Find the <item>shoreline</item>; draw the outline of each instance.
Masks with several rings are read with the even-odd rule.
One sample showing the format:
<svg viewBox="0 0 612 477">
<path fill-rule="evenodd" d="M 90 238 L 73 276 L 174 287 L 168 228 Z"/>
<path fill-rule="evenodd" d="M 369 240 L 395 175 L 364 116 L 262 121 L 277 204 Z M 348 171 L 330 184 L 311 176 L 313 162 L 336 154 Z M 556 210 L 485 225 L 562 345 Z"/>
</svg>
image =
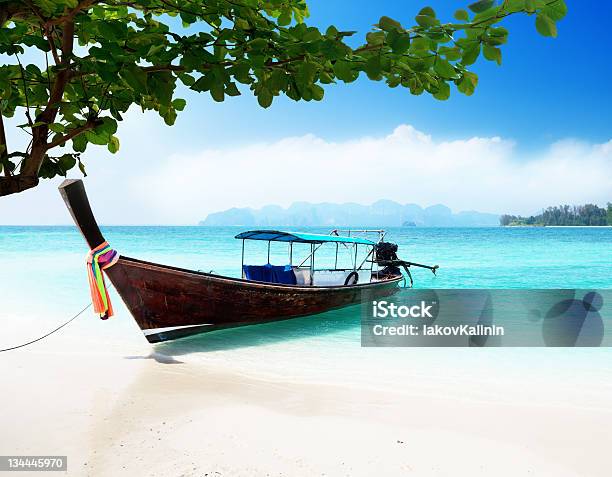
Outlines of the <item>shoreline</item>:
<svg viewBox="0 0 612 477">
<path fill-rule="evenodd" d="M 607 451 L 606 431 L 612 423 L 612 406 L 608 400 L 610 385 L 592 378 L 589 392 L 567 394 L 562 376 L 542 378 L 542 373 L 515 376 L 511 373 L 495 374 L 495 366 L 463 376 L 454 369 L 446 380 L 416 372 L 402 388 L 370 389 L 357 385 L 304 382 L 291 377 L 290 368 L 285 375 L 267 376 L 250 372 L 243 362 L 243 372 L 217 365 L 185 363 L 163 354 L 123 356 L 115 353 L 81 354 L 26 351 L 3 356 L 0 365 L 9 391 L 2 396 L 3 432 L 0 441 L 5 454 L 68 455 L 68 475 L 107 476 L 127 475 L 176 476 L 228 475 L 235 476 L 284 475 L 289 476 L 334 475 L 400 475 L 411 471 L 416 475 L 526 475 L 608 475 L 602 464 Z M 503 389 L 503 400 L 485 392 Z M 570 448 L 582 448 L 581 457 L 564 451 Z"/>
<path fill-rule="evenodd" d="M 498 227 L 505 228 L 592 228 L 596 229 L 605 228 L 612 228 L 612 225 L 598 225 L 600 226 L 594 225 L 590 226 L 586 225 L 530 225 L 524 224 L 526 225 L 504 225 L 506 226 L 501 225 Z"/>
</svg>

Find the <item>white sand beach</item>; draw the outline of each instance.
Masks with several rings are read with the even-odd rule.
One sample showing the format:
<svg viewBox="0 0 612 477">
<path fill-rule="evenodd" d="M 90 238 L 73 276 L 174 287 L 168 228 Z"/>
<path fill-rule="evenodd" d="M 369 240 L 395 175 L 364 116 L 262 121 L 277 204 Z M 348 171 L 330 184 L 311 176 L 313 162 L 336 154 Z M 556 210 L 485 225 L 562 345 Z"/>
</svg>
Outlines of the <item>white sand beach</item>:
<svg viewBox="0 0 612 477">
<path fill-rule="evenodd" d="M 529 369 L 505 365 L 501 372 L 493 361 L 479 368 L 464 369 L 460 364 L 446 370 L 444 378 L 423 368 L 416 359 L 428 351 L 413 350 L 409 371 L 395 387 L 375 389 L 357 385 L 307 382 L 292 376 L 289 367 L 285 375 L 266 376 L 248 372 L 249 362 L 238 368 L 182 362 L 180 357 L 148 356 L 144 345 L 141 354 L 101 353 L 53 353 L 32 348 L 0 355 L 3 392 L 0 398 L 0 454 L 68 455 L 68 476 L 392 476 L 403 475 L 462 476 L 610 476 L 608 455 L 612 422 L 612 377 L 585 372 L 588 361 L 594 365 L 605 357 L 606 350 L 471 350 L 485 360 L 494 355 L 503 360 L 526 353 L 539 353 L 543 362 Z M 591 353 L 573 365 L 559 358 L 570 353 Z M 455 353 L 466 355 L 465 350 L 448 350 Z"/>
</svg>

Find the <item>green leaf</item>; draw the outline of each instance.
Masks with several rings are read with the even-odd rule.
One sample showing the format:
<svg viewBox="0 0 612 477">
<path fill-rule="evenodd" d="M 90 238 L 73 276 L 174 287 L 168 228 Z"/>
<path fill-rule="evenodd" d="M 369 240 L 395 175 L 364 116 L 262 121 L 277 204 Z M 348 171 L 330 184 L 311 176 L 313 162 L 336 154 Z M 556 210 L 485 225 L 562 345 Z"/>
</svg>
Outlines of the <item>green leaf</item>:
<svg viewBox="0 0 612 477">
<path fill-rule="evenodd" d="M 439 23 L 435 16 L 434 10 L 430 7 L 426 7 L 421 9 L 415 19 L 418 24 L 423 27 L 428 27 L 433 26 Z"/>
<path fill-rule="evenodd" d="M 420 37 L 418 37 L 411 40 L 411 50 L 416 51 L 428 51 L 430 48 L 430 40 L 426 38 Z"/>
<path fill-rule="evenodd" d="M 260 106 L 264 108 L 268 108 L 272 103 L 273 99 L 273 95 L 272 94 L 268 89 L 264 87 L 259 90 L 257 97 L 258 102 Z"/>
<path fill-rule="evenodd" d="M 323 99 L 324 95 L 324 89 L 319 85 L 315 84 L 313 85 L 312 86 L 312 98 L 317 101 L 321 101 Z"/>
<path fill-rule="evenodd" d="M 366 40 L 369 45 L 374 46 L 381 45 L 383 44 L 385 40 L 385 36 L 384 32 L 378 31 L 380 32 L 370 32 L 366 34 Z"/>
<path fill-rule="evenodd" d="M 178 111 L 183 111 L 186 105 L 186 101 L 185 99 L 177 98 L 173 100 L 172 103 L 173 108 L 177 110 Z"/>
<path fill-rule="evenodd" d="M 62 124 L 58 123 L 52 123 L 54 124 L 49 124 L 48 126 L 51 131 L 57 133 L 62 133 L 65 131 L 65 127 Z"/>
<path fill-rule="evenodd" d="M 434 18 L 436 17 L 435 12 L 432 7 L 426 6 L 420 10 L 418 14 L 421 15 L 428 16 Z"/>
<path fill-rule="evenodd" d="M 378 24 L 379 28 L 387 32 L 392 31 L 404 31 L 400 23 L 387 16 L 382 16 L 380 19 Z"/>
<path fill-rule="evenodd" d="M 111 139 L 106 134 L 102 133 L 103 134 L 98 134 L 94 131 L 88 131 L 84 134 L 87 138 L 88 142 L 89 142 L 96 145 L 106 145 Z"/>
<path fill-rule="evenodd" d="M 503 5 L 503 9 L 508 12 L 518 12 L 524 10 L 526 1 L 524 0 L 506 0 Z"/>
<path fill-rule="evenodd" d="M 557 37 L 557 30 L 556 23 L 549 17 L 543 13 L 539 13 L 536 17 L 536 29 L 541 35 L 549 37 Z"/>
<path fill-rule="evenodd" d="M 433 94 L 434 98 L 438 99 L 439 100 L 447 100 L 450 96 L 450 87 L 447 82 L 441 81 L 438 84 L 438 90 Z"/>
<path fill-rule="evenodd" d="M 502 59 L 501 49 L 488 45 L 484 45 L 483 50 L 483 54 L 485 58 L 489 60 L 494 61 L 499 65 L 501 65 Z"/>
<path fill-rule="evenodd" d="M 568 10 L 566 4 L 564 0 L 557 0 L 556 2 L 550 3 L 543 7 L 542 11 L 549 17 L 554 21 L 558 21 L 562 19 L 566 16 Z"/>
<path fill-rule="evenodd" d="M 170 108 L 166 110 L 165 111 L 163 115 L 162 113 L 162 116 L 166 125 L 170 126 L 174 125 L 176 120 L 177 116 L 176 110 L 174 108 Z"/>
<path fill-rule="evenodd" d="M 316 41 L 321 39 L 321 34 L 318 29 L 314 28 L 309 28 L 301 39 L 305 42 L 311 42 Z"/>
<path fill-rule="evenodd" d="M 87 138 L 85 134 L 80 134 L 82 135 L 75 136 L 72 140 L 72 146 L 74 151 L 79 152 L 83 152 L 86 150 L 87 142 L 88 142 Z"/>
<path fill-rule="evenodd" d="M 66 176 L 67 172 L 71 169 L 76 165 L 76 160 L 73 154 L 65 154 L 58 158 L 58 167 L 59 165 L 61 175 Z"/>
<path fill-rule="evenodd" d="M 100 118 L 103 124 L 98 125 L 95 130 L 95 133 L 109 138 L 116 132 L 118 127 L 117 122 L 113 119 L 109 117 Z"/>
<path fill-rule="evenodd" d="M 459 75 L 455 69 L 447 60 L 437 57 L 434 66 L 434 70 L 443 78 L 447 79 L 458 78 Z"/>
<path fill-rule="evenodd" d="M 226 85 L 225 93 L 229 96 L 238 96 L 241 94 L 236 84 L 232 82 Z"/>
<path fill-rule="evenodd" d="M 163 44 L 158 44 L 156 45 L 152 45 L 146 55 L 148 57 L 154 56 L 157 53 L 165 49 L 165 45 Z"/>
<path fill-rule="evenodd" d="M 339 30 L 333 25 L 332 25 L 328 27 L 325 33 L 326 36 L 330 38 L 334 38 L 339 34 Z"/>
<path fill-rule="evenodd" d="M 199 92 L 209 91 L 214 81 L 214 76 L 210 74 L 206 74 L 201 77 L 195 81 L 195 82 L 191 87 L 192 90 Z"/>
<path fill-rule="evenodd" d="M 115 154 L 119 149 L 120 145 L 119 140 L 116 136 L 112 136 L 110 141 L 107 146 L 108 150 L 113 154 Z"/>
<path fill-rule="evenodd" d="M 334 74 L 341 80 L 348 83 L 354 81 L 357 77 L 356 73 L 353 70 L 350 62 L 346 61 L 338 61 L 333 65 Z"/>
<path fill-rule="evenodd" d="M 472 45 L 471 43 L 466 49 L 464 49 L 462 57 L 461 62 L 464 66 L 468 66 L 474 63 L 477 59 L 480 54 L 481 48 L 480 43 L 474 41 Z"/>
<path fill-rule="evenodd" d="M 255 38 L 248 43 L 248 45 L 252 50 L 256 51 L 260 51 L 266 48 L 268 44 L 268 41 L 264 38 Z"/>
<path fill-rule="evenodd" d="M 508 30 L 507 30 L 503 27 L 498 27 L 496 28 L 492 27 L 488 29 L 488 32 L 490 39 L 495 39 L 495 41 L 499 43 L 496 44 L 502 44 L 506 42 L 507 40 L 508 34 Z"/>
<path fill-rule="evenodd" d="M 130 88 L 136 92 L 143 93 L 143 94 L 147 92 L 147 74 L 139 67 L 134 65 L 134 66 L 123 68 L 119 71 L 119 75 L 126 83 Z"/>
<path fill-rule="evenodd" d="M 184 73 L 178 73 L 178 78 L 182 81 L 184 85 L 188 86 L 192 86 L 195 82 L 195 78 L 192 76 L 188 74 Z"/>
<path fill-rule="evenodd" d="M 281 26 L 286 26 L 290 24 L 291 22 L 291 13 L 287 11 L 284 11 L 278 18 L 278 24 Z"/>
<path fill-rule="evenodd" d="M 439 50 L 439 54 L 445 56 L 446 60 L 451 61 L 456 61 L 461 59 L 462 55 L 461 49 L 458 47 L 448 48 L 450 47 L 441 47 Z"/>
<path fill-rule="evenodd" d="M 469 9 L 476 13 L 481 13 L 487 10 L 493 6 L 494 0 L 480 0 L 474 3 L 473 3 L 468 6 Z"/>
<path fill-rule="evenodd" d="M 78 165 L 79 169 L 85 178 L 86 177 L 87 177 L 85 166 L 81 161 L 82 160 L 78 159 Z"/>
<path fill-rule="evenodd" d="M 410 37 L 408 33 L 400 33 L 395 31 L 391 31 L 387 37 L 387 41 L 392 50 L 396 54 L 402 54 L 408 51 L 410 44 Z"/>
<path fill-rule="evenodd" d="M 214 81 L 211 86 L 210 91 L 210 93 L 215 102 L 223 102 L 225 98 L 224 86 L 221 82 L 217 81 Z"/>
<path fill-rule="evenodd" d="M 464 72 L 462 79 L 459 82 L 457 86 L 458 90 L 468 96 L 472 95 L 478 82 L 478 78 L 476 74 L 469 72 Z"/>
<path fill-rule="evenodd" d="M 436 19 L 428 16 L 420 15 L 416 15 L 415 19 L 418 25 L 424 27 L 428 27 L 435 26 L 438 22 Z"/>
<path fill-rule="evenodd" d="M 454 15 L 455 19 L 462 21 L 469 21 L 469 15 L 467 11 L 462 9 L 458 9 L 460 10 L 455 11 Z"/>
<path fill-rule="evenodd" d="M 376 55 L 371 57 L 367 60 L 364 68 L 367 75 L 370 79 L 375 80 L 380 80 L 381 78 L 382 67 L 381 66 L 381 59 L 379 55 Z"/>
</svg>

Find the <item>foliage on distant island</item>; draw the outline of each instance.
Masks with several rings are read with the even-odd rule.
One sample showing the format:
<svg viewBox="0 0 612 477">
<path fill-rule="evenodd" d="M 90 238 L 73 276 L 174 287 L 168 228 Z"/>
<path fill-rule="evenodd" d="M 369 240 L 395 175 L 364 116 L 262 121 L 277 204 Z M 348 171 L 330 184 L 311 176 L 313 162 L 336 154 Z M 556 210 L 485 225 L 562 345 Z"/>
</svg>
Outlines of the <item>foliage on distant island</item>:
<svg viewBox="0 0 612 477">
<path fill-rule="evenodd" d="M 612 203 L 608 203 L 606 209 L 597 206 L 593 204 L 587 204 L 579 206 L 574 206 L 564 205 L 546 208 L 540 215 L 526 217 L 510 215 L 502 215 L 500 218 L 500 225 L 505 226 L 599 226 L 612 225 Z"/>
<path fill-rule="evenodd" d="M 567 10 L 564 0 L 479 0 L 455 13 L 455 21 L 443 23 L 430 6 L 419 10 L 415 26 L 406 27 L 386 15 L 380 18 L 361 46 L 354 48 L 346 40 L 356 33 L 331 26 L 324 30 L 303 23 L 309 13 L 306 0 L 0 0 L 0 53 L 11 62 L 0 66 L 0 175 L 0 196 L 19 192 L 37 186 L 39 179 L 63 175 L 77 165 L 85 175 L 82 154 L 90 144 L 106 146 L 111 154 L 119 150 L 118 123 L 131 106 L 157 111 L 168 125 L 174 124 L 178 112 L 185 108 L 186 101 L 176 96 L 179 83 L 197 92 L 208 92 L 215 102 L 250 91 L 264 109 L 270 106 L 276 96 L 283 94 L 294 100 L 322 100 L 325 86 L 339 81 L 351 83 L 363 73 L 372 81 L 384 80 L 390 88 L 401 86 L 416 95 L 426 92 L 441 100 L 448 99 L 453 84 L 463 94 L 472 95 L 478 76 L 468 68 L 482 55 L 488 60 L 501 64 L 501 46 L 507 41 L 508 31 L 498 23 L 512 14 L 525 13 L 534 17 L 536 30 L 544 36 L 557 36 L 556 22 L 565 16 Z M 26 150 L 10 151 L 3 121 L 18 112 L 24 116 L 19 127 L 32 137 Z M 26 50 L 30 59 L 38 51 L 39 60 L 24 65 Z M 69 144 L 71 151 L 52 152 Z"/>
</svg>

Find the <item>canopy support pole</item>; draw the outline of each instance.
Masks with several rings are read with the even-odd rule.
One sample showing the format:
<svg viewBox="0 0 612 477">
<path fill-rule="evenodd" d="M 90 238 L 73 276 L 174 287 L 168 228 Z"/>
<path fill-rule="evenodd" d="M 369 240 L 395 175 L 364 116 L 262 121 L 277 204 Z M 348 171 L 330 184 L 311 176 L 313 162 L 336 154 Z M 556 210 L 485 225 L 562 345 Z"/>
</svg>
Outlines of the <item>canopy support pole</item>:
<svg viewBox="0 0 612 477">
<path fill-rule="evenodd" d="M 334 268 L 337 269 L 338 257 L 339 244 L 340 243 L 336 242 L 336 247 L 335 260 L 335 264 Z"/>
<path fill-rule="evenodd" d="M 311 254 L 308 255 L 298 266 L 298 268 L 302 267 L 305 263 L 313 257 L 314 253 L 317 250 L 322 246 L 322 243 L 318 244 L 315 248 L 314 245 L 314 243 L 311 243 Z M 314 246 L 314 251 L 313 249 Z"/>
<path fill-rule="evenodd" d="M 242 241 L 242 245 L 241 264 L 241 275 L 244 279 L 244 263 L 245 245 L 245 239 L 243 239 Z"/>
<path fill-rule="evenodd" d="M 362 269 L 363 266 L 371 255 L 372 255 L 374 249 L 372 248 L 370 251 L 363 260 L 358 268 L 358 270 Z M 370 270 L 372 270 L 373 262 L 372 260 Z"/>
<path fill-rule="evenodd" d="M 310 265 L 311 277 L 311 281 L 314 280 L 314 254 L 315 252 L 314 243 L 311 243 L 311 261 Z"/>
</svg>

